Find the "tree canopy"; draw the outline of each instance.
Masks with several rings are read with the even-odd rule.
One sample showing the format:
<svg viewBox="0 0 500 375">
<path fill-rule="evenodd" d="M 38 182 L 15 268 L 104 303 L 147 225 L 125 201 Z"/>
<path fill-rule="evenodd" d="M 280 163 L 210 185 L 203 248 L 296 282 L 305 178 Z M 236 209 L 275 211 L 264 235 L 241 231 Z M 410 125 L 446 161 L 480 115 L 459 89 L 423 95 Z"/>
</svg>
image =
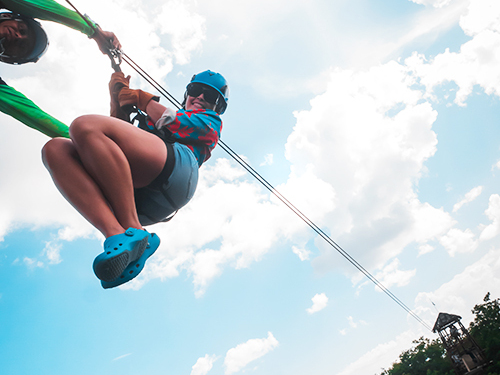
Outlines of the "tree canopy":
<svg viewBox="0 0 500 375">
<path fill-rule="evenodd" d="M 484 297 L 483 304 L 475 305 L 472 311 L 475 315 L 474 321 L 469 326 L 469 331 L 471 335 L 478 343 L 483 350 L 487 359 L 493 363 L 488 367 L 487 372 L 488 375 L 496 375 L 500 374 L 500 299 L 490 300 L 490 292 Z"/>
<path fill-rule="evenodd" d="M 439 339 L 431 340 L 421 337 L 417 340 L 413 341 L 414 347 L 400 354 L 399 361 L 395 362 L 391 368 L 385 370 L 379 375 L 456 375 L 449 360 L 446 355 L 446 352 L 442 343 Z M 500 299 L 491 300 L 489 292 L 484 298 L 482 304 L 475 305 L 472 311 L 474 314 L 474 321 L 470 323 L 468 330 L 471 335 L 477 342 L 484 351 L 487 360 L 492 362 L 486 369 L 486 375 L 500 375 Z"/>
</svg>

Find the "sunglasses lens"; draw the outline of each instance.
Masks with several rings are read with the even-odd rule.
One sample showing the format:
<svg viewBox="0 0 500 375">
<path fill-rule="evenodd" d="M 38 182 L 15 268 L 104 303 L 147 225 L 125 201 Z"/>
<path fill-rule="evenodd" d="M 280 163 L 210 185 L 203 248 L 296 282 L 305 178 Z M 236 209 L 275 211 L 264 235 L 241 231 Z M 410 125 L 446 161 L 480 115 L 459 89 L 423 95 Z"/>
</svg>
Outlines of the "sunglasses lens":
<svg viewBox="0 0 500 375">
<path fill-rule="evenodd" d="M 201 85 L 193 84 L 189 84 L 187 88 L 187 92 L 189 96 L 196 97 L 200 95 L 203 91 L 203 89 Z"/>
<path fill-rule="evenodd" d="M 188 95 L 193 97 L 197 97 L 203 93 L 204 99 L 207 102 L 211 104 L 215 104 L 218 98 L 219 94 L 216 90 L 213 89 L 203 85 L 201 84 L 193 83 L 188 85 L 187 89 L 187 93 Z"/>
<path fill-rule="evenodd" d="M 215 90 L 211 89 L 207 89 L 209 90 L 204 91 L 204 97 L 207 102 L 211 104 L 215 104 L 218 96 L 218 94 Z"/>
</svg>

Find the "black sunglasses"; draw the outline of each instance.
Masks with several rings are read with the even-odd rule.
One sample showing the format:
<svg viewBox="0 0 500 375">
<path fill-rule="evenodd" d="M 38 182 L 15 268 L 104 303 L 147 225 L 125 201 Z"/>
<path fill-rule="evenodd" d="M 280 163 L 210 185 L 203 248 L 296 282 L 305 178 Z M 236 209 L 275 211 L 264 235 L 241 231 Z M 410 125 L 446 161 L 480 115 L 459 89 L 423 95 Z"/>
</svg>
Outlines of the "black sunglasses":
<svg viewBox="0 0 500 375">
<path fill-rule="evenodd" d="M 218 91 L 208 86 L 198 83 L 190 83 L 187 87 L 187 94 L 192 97 L 199 97 L 203 92 L 204 100 L 210 104 L 216 104 L 218 101 L 220 95 Z"/>
</svg>

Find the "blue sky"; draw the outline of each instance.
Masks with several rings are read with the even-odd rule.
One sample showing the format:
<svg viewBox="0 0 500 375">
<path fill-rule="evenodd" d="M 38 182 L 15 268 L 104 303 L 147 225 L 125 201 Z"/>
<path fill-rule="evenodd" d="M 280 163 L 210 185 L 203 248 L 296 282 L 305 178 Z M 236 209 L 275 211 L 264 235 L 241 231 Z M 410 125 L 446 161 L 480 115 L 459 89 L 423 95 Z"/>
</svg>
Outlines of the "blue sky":
<svg viewBox="0 0 500 375">
<path fill-rule="evenodd" d="M 439 311 L 461 315 L 467 326 L 472 308 L 490 291 L 495 299 L 500 294 L 500 127 L 500 6 L 497 0 L 440 0 L 228 1 L 89 0 L 73 4 L 120 38 L 125 52 L 178 99 L 192 74 L 209 68 L 223 73 L 231 85 L 231 98 L 224 120 L 223 140 L 426 322 L 432 327 Z M 202 169 L 196 197 L 170 223 L 150 227 L 163 241 L 139 278 L 119 289 L 103 290 L 92 272 L 91 262 L 100 251 L 103 238 L 66 203 L 53 185 L 39 158 L 46 137 L 1 114 L 3 134 L 0 143 L 0 357 L 5 374 L 174 374 L 185 375 L 278 374 L 352 375 L 381 373 L 419 336 L 435 337 L 369 281 L 218 148 Z M 109 62 L 85 36 L 61 26 L 44 22 L 51 44 L 46 54 L 37 64 L 1 67 L 0 77 L 67 124 L 80 114 L 109 112 L 107 86 L 111 70 Z M 132 77 L 132 86 L 153 90 L 125 64 L 121 68 Z"/>
</svg>

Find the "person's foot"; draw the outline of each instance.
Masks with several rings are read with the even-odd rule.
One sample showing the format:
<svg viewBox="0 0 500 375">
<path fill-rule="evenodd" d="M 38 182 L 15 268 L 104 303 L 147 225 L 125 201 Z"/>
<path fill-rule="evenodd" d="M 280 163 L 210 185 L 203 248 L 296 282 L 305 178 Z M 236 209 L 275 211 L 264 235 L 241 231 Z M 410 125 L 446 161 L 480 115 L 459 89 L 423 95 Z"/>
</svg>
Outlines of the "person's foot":
<svg viewBox="0 0 500 375">
<path fill-rule="evenodd" d="M 141 257 L 147 247 L 149 234 L 147 231 L 134 228 L 130 228 L 123 233 L 112 236 L 107 238 L 104 243 L 104 252 L 97 256 L 93 263 L 94 272 L 99 279 L 103 281 L 112 281 L 119 277 L 129 264 L 135 261 Z"/>
<path fill-rule="evenodd" d="M 130 263 L 122 273 L 119 277 L 112 281 L 106 281 L 102 280 L 101 284 L 104 289 L 113 288 L 117 286 L 121 285 L 131 280 L 137 276 L 141 272 L 144 267 L 146 260 L 151 256 L 152 256 L 159 246 L 160 240 L 158 236 L 154 232 L 148 236 L 148 243 L 146 248 L 141 256 L 135 261 Z"/>
</svg>

